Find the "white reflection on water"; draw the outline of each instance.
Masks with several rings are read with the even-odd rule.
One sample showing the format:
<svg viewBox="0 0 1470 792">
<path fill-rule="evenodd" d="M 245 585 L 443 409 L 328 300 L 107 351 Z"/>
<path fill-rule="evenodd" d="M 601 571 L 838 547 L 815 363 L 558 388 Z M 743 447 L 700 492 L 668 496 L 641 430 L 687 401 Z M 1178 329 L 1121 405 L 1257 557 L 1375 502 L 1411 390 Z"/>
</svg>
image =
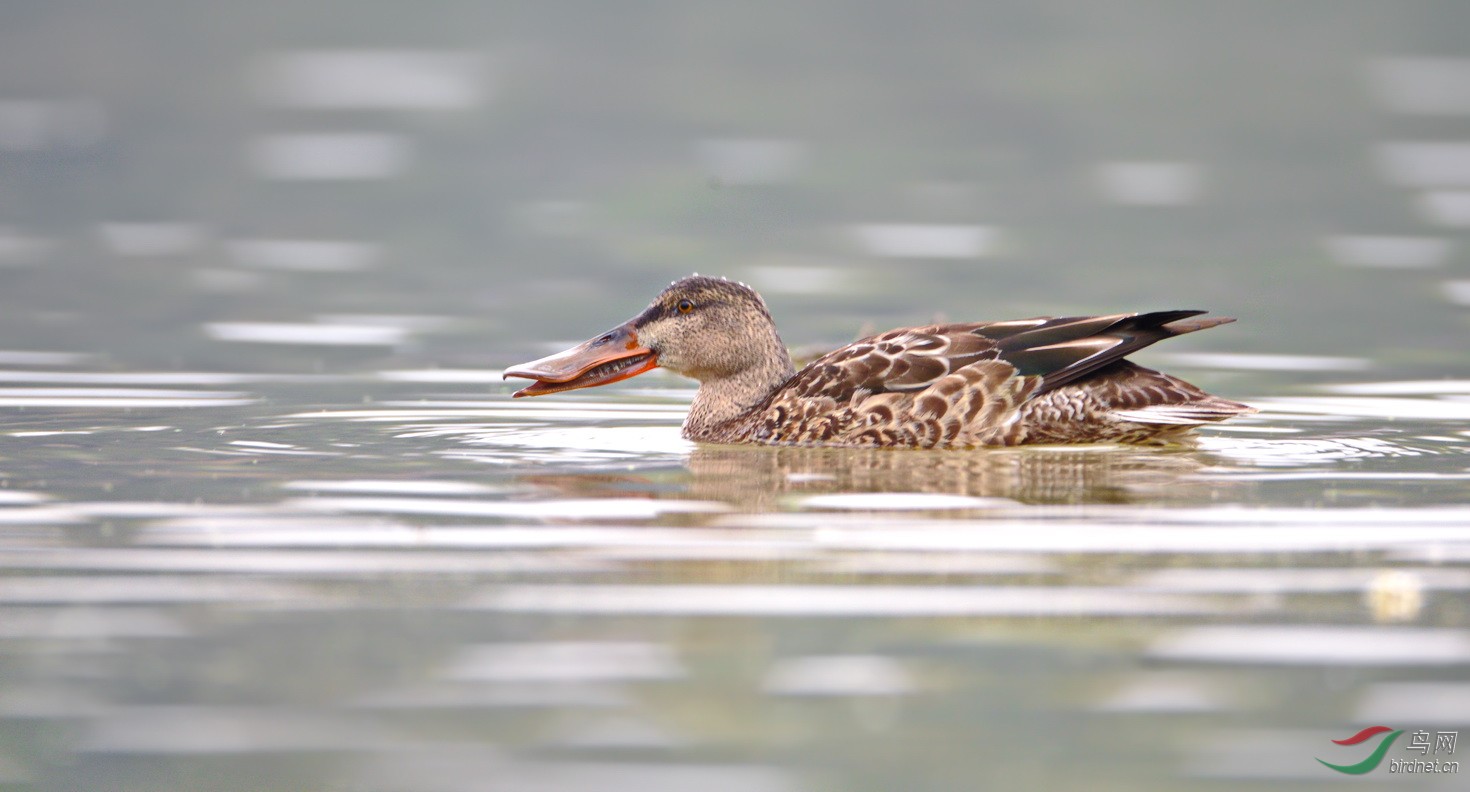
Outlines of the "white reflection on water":
<svg viewBox="0 0 1470 792">
<path fill-rule="evenodd" d="M 686 671 L 670 647 L 660 644 L 632 642 L 597 641 L 593 642 L 542 642 L 482 644 L 463 647 L 451 660 L 442 675 L 447 679 L 457 681 L 474 681 L 587 682 L 669 680 L 685 676 Z"/>
<path fill-rule="evenodd" d="M 1423 563 L 1440 564 L 1470 563 L 1470 542 L 1456 544 L 1434 544 L 1400 547 L 1391 551 L 1388 556 L 1394 560 Z"/>
<path fill-rule="evenodd" d="M 168 520 L 145 529 L 138 535 L 138 542 L 155 545 L 205 545 L 223 547 L 381 547 L 522 549 L 579 548 L 607 557 L 638 557 L 645 552 L 653 556 L 706 555 L 738 557 L 755 544 L 758 554 L 771 556 L 808 555 L 811 543 L 768 532 L 712 531 L 685 528 L 669 529 L 635 527 L 469 526 L 428 527 L 356 520 L 279 519 L 267 522 L 246 517 Z M 574 572 L 580 565 L 578 561 L 557 556 L 540 556 L 543 563 L 561 563 Z M 539 556 L 530 555 L 523 558 L 535 563 Z"/>
<path fill-rule="evenodd" d="M 207 391 L 171 391 L 136 389 L 85 389 L 11 388 L 0 391 L 0 407 L 75 409 L 97 408 L 102 409 L 219 407 L 242 406 L 254 403 L 258 399 L 239 392 Z"/>
<path fill-rule="evenodd" d="M 1144 671 L 1129 676 L 1117 689 L 1112 691 L 1093 706 L 1096 711 L 1120 713 L 1208 713 L 1225 711 L 1238 707 L 1241 702 L 1223 683 L 1223 679 L 1208 674 L 1171 670 L 1167 671 Z"/>
<path fill-rule="evenodd" d="M 617 684 L 580 682 L 556 679 L 545 681 L 519 679 L 503 683 L 477 681 L 469 682 L 430 681 L 403 687 L 371 692 L 352 702 L 350 707 L 363 709 L 402 710 L 442 709 L 457 710 L 513 708 L 578 709 L 624 709 L 634 705 L 633 697 L 625 688 Z"/>
<path fill-rule="evenodd" d="M 268 283 L 267 277 L 258 272 L 220 267 L 199 267 L 191 270 L 190 280 L 195 289 L 202 294 L 235 294 L 261 290 L 267 287 Z"/>
<path fill-rule="evenodd" d="M 1404 418 L 1447 421 L 1470 421 L 1470 403 L 1430 399 L 1319 396 L 1321 397 L 1276 397 L 1256 400 L 1252 403 L 1267 412 L 1359 418 L 1383 419 Z"/>
<path fill-rule="evenodd" d="M 283 482 L 280 487 L 287 490 L 315 492 L 444 496 L 467 495 L 488 495 L 503 491 L 503 488 L 470 482 L 434 480 L 345 479 L 341 480 L 302 480 Z"/>
<path fill-rule="evenodd" d="M 1217 599 L 1098 587 L 949 586 L 821 585 L 525 585 L 492 587 L 465 603 L 469 609 L 529 613 L 559 613 L 621 615 L 697 615 L 794 617 L 945 616 L 1170 616 L 1212 614 L 1241 610 L 1241 606 Z"/>
<path fill-rule="evenodd" d="M 730 511 L 729 505 L 720 502 L 641 498 L 517 501 L 495 500 L 442 500 L 427 498 L 392 498 L 388 497 L 324 498 L 297 498 L 286 501 L 285 506 L 306 510 L 363 513 L 490 517 L 529 519 L 650 519 L 666 513 L 701 513 Z"/>
<path fill-rule="evenodd" d="M 381 313 L 323 313 L 313 316 L 316 321 L 331 325 L 335 324 L 391 327 L 418 332 L 429 332 L 441 330 L 453 324 L 455 320 L 449 317 L 431 314 Z"/>
<path fill-rule="evenodd" d="M 1470 58 L 1419 57 L 1386 57 L 1373 59 L 1368 65 L 1368 82 L 1375 100 L 1392 112 L 1422 115 L 1470 115 Z"/>
<path fill-rule="evenodd" d="M 508 402 L 504 398 L 491 400 L 447 400 L 425 399 L 413 401 L 398 401 L 386 400 L 378 403 L 386 407 L 418 408 L 431 411 L 441 407 L 450 410 L 453 416 L 460 408 L 483 408 L 496 411 L 497 415 L 512 415 L 532 424 L 544 420 L 632 419 L 637 418 L 682 420 L 687 409 L 682 405 L 665 403 L 610 402 L 570 399 L 559 401 L 540 399 L 530 402 L 522 401 Z M 470 413 L 474 415 L 486 415 L 491 413 Z"/>
<path fill-rule="evenodd" d="M 876 223 L 853 226 L 850 232 L 860 247 L 870 255 L 885 258 L 920 259 L 970 259 L 993 255 L 998 251 L 1001 232 L 993 227 L 974 225 Z"/>
<path fill-rule="evenodd" d="M 1470 394 L 1470 380 L 1456 379 L 1444 379 L 1440 380 L 1422 380 L 1346 383 L 1322 386 L 1321 389 L 1331 393 L 1358 396 L 1410 396 L 1417 395 L 1428 396 L 1458 394 Z"/>
<path fill-rule="evenodd" d="M 97 230 L 105 246 L 115 255 L 126 257 L 155 257 L 180 256 L 193 253 L 203 246 L 209 235 L 208 230 L 198 224 L 175 222 L 171 223 L 102 223 Z"/>
<path fill-rule="evenodd" d="M 824 556 L 813 565 L 815 570 L 833 575 L 896 575 L 946 577 L 950 576 L 1045 575 L 1064 575 L 1064 568 L 1053 560 L 1037 556 L 960 553 L 891 552 L 864 553 L 859 552 Z"/>
<path fill-rule="evenodd" d="M 1267 371 L 1350 371 L 1368 369 L 1371 362 L 1365 358 L 1329 356 L 1250 353 L 1223 353 L 1187 352 L 1183 353 L 1159 353 L 1156 357 L 1173 365 L 1234 370 Z"/>
<path fill-rule="evenodd" d="M 544 790 L 548 792 L 606 792 L 610 790 L 638 790 L 642 792 L 789 792 L 808 787 L 798 784 L 782 770 L 757 764 L 714 764 L 691 762 L 652 763 L 628 760 L 603 762 L 511 760 L 479 744 L 452 743 L 381 752 L 359 767 L 350 788 L 367 792 L 518 792 L 522 790 Z"/>
<path fill-rule="evenodd" d="M 1192 627 L 1166 634 L 1154 642 L 1145 652 L 1148 657 L 1164 660 L 1240 664 L 1332 666 L 1438 666 L 1470 663 L 1470 632 L 1462 630 L 1402 627 L 1350 627 L 1303 625 L 1229 625 Z"/>
<path fill-rule="evenodd" d="M 1294 468 L 1311 465 L 1323 465 L 1359 459 L 1420 456 L 1427 452 L 1378 438 L 1281 438 L 1255 439 L 1235 437 L 1201 437 L 1198 442 L 1200 448 L 1227 459 L 1259 468 L 1286 467 Z M 1220 469 L 1214 473 L 1222 479 L 1233 479 L 1237 474 L 1243 477 L 1239 480 L 1249 480 L 1250 475 L 1260 475 L 1249 469 L 1241 470 Z"/>
<path fill-rule="evenodd" d="M 0 399 L 21 397 L 66 399 L 75 398 L 123 398 L 161 400 L 181 398 L 186 399 L 238 399 L 248 395 L 242 392 L 185 390 L 178 389 L 110 388 L 99 387 L 85 388 L 36 388 L 0 388 Z"/>
<path fill-rule="evenodd" d="M 204 325 L 205 334 L 219 341 L 296 345 L 347 346 L 397 346 L 408 338 L 407 328 L 379 325 L 265 322 L 217 322 Z"/>
<path fill-rule="evenodd" d="M 8 690 L 0 694 L 0 718 L 8 720 L 32 720 L 77 719 L 94 717 L 105 711 L 107 705 L 93 694 L 74 688 L 37 685 L 30 688 Z M 4 783 L 3 766 L 0 766 L 0 783 Z"/>
<path fill-rule="evenodd" d="M 79 149 L 95 146 L 105 138 L 109 124 L 108 114 L 100 102 L 89 99 L 51 100 L 7 100 L 0 100 L 0 152 L 33 152 L 61 149 Z"/>
<path fill-rule="evenodd" d="M 1394 142 L 1379 144 L 1375 153 L 1376 162 L 1390 182 L 1408 187 L 1462 187 L 1470 185 L 1470 143 L 1458 142 Z"/>
<path fill-rule="evenodd" d="M 928 493 L 874 492 L 870 493 L 844 493 L 803 497 L 795 501 L 798 508 L 812 510 L 853 510 L 878 511 L 994 509 L 1000 507 L 1015 507 L 1017 503 L 1009 499 Z"/>
<path fill-rule="evenodd" d="M 716 526 L 806 529 L 816 544 L 829 549 L 949 552 L 1111 553 L 1216 553 L 1347 552 L 1397 549 L 1409 546 L 1470 545 L 1470 524 L 1464 509 L 1230 509 L 1171 510 L 1165 513 L 1102 507 L 1075 508 L 1072 522 L 1002 519 L 979 521 L 964 520 L 878 519 L 864 515 L 816 514 L 766 514 L 719 517 L 712 521 Z"/>
<path fill-rule="evenodd" d="M 91 721 L 83 733 L 77 751 L 122 754 L 251 754 L 258 753 L 389 750 L 395 743 L 380 727 L 356 718 L 321 711 L 275 707 L 248 708 L 217 706 L 159 706 L 116 708 Z"/>
<path fill-rule="evenodd" d="M 1417 200 L 1421 215 L 1433 223 L 1458 228 L 1470 228 L 1470 190 L 1435 190 L 1422 193 Z"/>
<path fill-rule="evenodd" d="M 1204 191 L 1206 181 L 1204 169 L 1196 163 L 1163 161 L 1118 161 L 1101 163 L 1096 170 L 1097 187 L 1105 198 L 1119 204 L 1139 206 L 1170 206 L 1191 204 L 1199 201 Z"/>
<path fill-rule="evenodd" d="M 1287 482 L 1292 481 L 1362 481 L 1443 483 L 1452 484 L 1470 479 L 1470 473 L 1341 471 L 1335 470 L 1267 472 L 1219 470 L 1201 477 L 1234 482 L 1259 481 Z M 1312 456 L 1304 460 L 1309 462 L 1322 457 Z M 1440 441 L 1459 442 L 1451 437 Z"/>
<path fill-rule="evenodd" d="M 1394 682 L 1373 684 L 1364 691 L 1355 710 L 1354 723 L 1411 723 L 1418 727 L 1433 726 L 1470 726 L 1470 681 L 1436 681 L 1432 682 Z"/>
<path fill-rule="evenodd" d="M 1470 305 L 1470 280 L 1452 280 L 1441 283 L 1441 289 L 1447 299 L 1452 302 L 1459 305 Z"/>
<path fill-rule="evenodd" d="M 431 369 L 391 370 L 380 371 L 375 374 L 378 379 L 391 382 L 453 384 L 493 384 L 502 382 L 502 372 L 497 369 L 462 369 L 435 368 Z"/>
<path fill-rule="evenodd" d="M 324 272 L 335 273 L 360 271 L 373 266 L 381 256 L 381 247 L 369 243 L 339 240 L 252 239 L 231 240 L 226 246 L 234 262 L 240 266 L 301 272 Z"/>
<path fill-rule="evenodd" d="M 0 268 L 33 266 L 45 260 L 57 246 L 57 242 L 50 238 L 21 232 L 11 227 L 0 226 Z M 25 365 L 48 365 L 45 363 L 28 363 Z M 4 353 L 0 353 L 0 362 L 4 362 Z"/>
<path fill-rule="evenodd" d="M 385 179 L 401 175 L 412 163 L 415 157 L 415 147 L 411 139 L 403 135 L 378 132 L 335 132 L 327 133 L 263 135 L 252 143 L 249 150 L 249 162 L 256 174 L 264 179 L 314 181 L 348 181 Z"/>
<path fill-rule="evenodd" d="M 440 420 L 471 418 L 515 419 L 526 423 L 491 427 L 448 425 L 420 428 L 401 436 L 438 436 L 431 432 L 453 433 L 483 429 L 508 434 L 536 429 L 535 422 L 552 421 L 582 422 L 613 419 L 624 420 L 632 419 L 682 421 L 686 410 L 665 405 L 618 404 L 589 404 L 582 402 L 542 402 L 534 406 L 509 405 L 504 401 L 390 401 L 379 402 L 385 409 L 329 410 L 288 414 L 285 418 L 307 418 L 414 424 Z M 598 427 L 587 427 L 589 435 Z M 520 445 L 532 446 L 532 442 L 524 442 Z"/>
<path fill-rule="evenodd" d="M 753 286 L 763 293 L 772 293 L 814 295 L 830 295 L 837 292 L 850 290 L 860 285 L 850 278 L 845 269 L 839 267 L 814 265 L 794 266 L 790 265 L 776 266 L 757 265 L 746 268 L 747 277 Z"/>
<path fill-rule="evenodd" d="M 236 504 L 186 503 L 170 501 L 86 501 L 69 504 L 69 508 L 91 517 L 132 519 L 177 517 L 190 516 L 202 518 L 235 516 L 257 519 L 262 526 L 270 525 L 272 519 L 281 517 L 281 511 L 275 507 L 256 504 Z"/>
<path fill-rule="evenodd" d="M 313 600 L 318 596 L 304 587 L 275 582 L 217 577 L 177 576 L 136 576 L 60 575 L 7 577 L 0 580 L 0 603 L 48 604 L 163 603 L 216 603 Z"/>
<path fill-rule="evenodd" d="M 25 350 L 0 350 L 0 365 L 11 366 L 64 366 L 73 365 L 87 361 L 91 356 L 81 353 Z M 0 228 L 0 260 L 4 257 L 3 249 L 4 243 L 3 228 Z"/>
<path fill-rule="evenodd" d="M 0 382 L 28 382 L 53 384 L 102 385 L 203 385 L 208 386 L 231 385 L 263 381 L 266 377 L 257 375 L 205 372 L 87 372 L 0 370 Z"/>
<path fill-rule="evenodd" d="M 519 553 L 382 552 L 358 549 L 341 549 L 342 537 L 332 541 L 320 534 L 309 535 L 315 545 L 338 548 L 328 553 L 311 551 L 242 549 L 239 545 L 268 544 L 293 544 L 289 541 L 272 542 L 273 532 L 262 536 L 250 534 L 247 542 L 238 543 L 223 539 L 217 541 L 204 537 L 202 543 L 230 549 L 221 553 L 219 549 L 125 548 L 111 549 L 0 547 L 0 570 L 54 570 L 105 572 L 241 574 L 306 578 L 356 577 L 407 574 L 450 576 L 472 574 L 561 574 L 603 572 L 613 569 L 612 565 L 585 558 L 560 558 Z M 150 538 L 163 544 L 164 534 L 155 534 Z M 390 546 L 401 547 L 412 542 L 397 542 Z"/>
<path fill-rule="evenodd" d="M 752 185 L 782 183 L 791 180 L 805 164 L 807 154 L 805 145 L 796 140 L 748 138 L 728 138 L 724 139 L 706 139 L 698 141 L 695 147 L 698 160 L 710 177 L 725 185 Z"/>
<path fill-rule="evenodd" d="M 916 688 L 916 682 L 906 668 L 894 659 L 876 655 L 815 655 L 784 659 L 775 663 L 765 676 L 762 687 L 769 694 L 786 696 L 837 697 L 860 696 L 889 696 L 910 693 Z"/>
<path fill-rule="evenodd" d="M 1131 585 L 1141 588 L 1175 592 L 1200 593 L 1284 594 L 1374 591 L 1392 583 L 1406 589 L 1456 591 L 1470 590 L 1470 569 L 1409 568 L 1308 568 L 1300 567 L 1266 568 L 1193 568 L 1165 569 L 1143 573 L 1133 579 Z"/>
<path fill-rule="evenodd" d="M 414 431 L 403 436 L 454 436 L 461 446 L 440 452 L 446 457 L 500 465 L 520 465 L 529 462 L 566 463 L 597 463 L 633 459 L 646 460 L 657 457 L 683 459 L 695 448 L 694 444 L 682 438 L 676 426 L 656 427 L 635 426 L 559 427 L 495 426 L 451 426 Z M 554 419 L 575 420 L 574 416 L 564 412 L 555 415 Z"/>
<path fill-rule="evenodd" d="M 157 609 L 128 606 L 87 607 L 17 607 L 6 604 L 0 611 L 0 639 L 36 639 L 90 641 L 120 638 L 177 638 L 191 633 L 176 617 Z"/>
<path fill-rule="evenodd" d="M 251 86 L 261 101 L 276 105 L 331 110 L 381 109 L 425 111 L 463 110 L 481 104 L 490 92 L 484 53 L 467 51 L 395 49 L 316 49 L 273 53 L 259 57 L 250 70 Z"/>
<path fill-rule="evenodd" d="M 689 747 L 692 743 L 682 735 L 677 737 L 650 721 L 633 717 L 626 714 L 617 714 L 578 719 L 568 725 L 562 733 L 544 743 L 549 746 L 558 749 L 609 751 L 613 750 L 628 751 L 670 750 Z"/>
<path fill-rule="evenodd" d="M 1338 528 L 1347 533 L 1375 529 L 1407 542 L 1421 529 L 1426 536 L 1439 535 L 1449 539 L 1470 540 L 1470 521 L 1463 506 L 1347 508 L 1274 507 L 1265 506 L 1235 505 L 1214 508 L 1189 508 L 1171 509 L 1165 515 L 1145 506 L 1117 506 L 1099 504 L 1078 507 L 1076 517 L 1097 518 L 1110 522 L 1145 521 L 1155 517 L 1162 524 L 1235 526 L 1239 528 L 1287 526 L 1302 529 L 1322 527 Z"/>
<path fill-rule="evenodd" d="M 264 441 L 235 440 L 227 442 L 231 446 L 241 447 L 266 453 L 275 452 L 283 452 L 300 451 L 296 447 L 286 444 Z"/>
<path fill-rule="evenodd" d="M 0 508 L 0 526 L 59 525 L 73 524 L 84 520 L 81 513 L 66 506 L 26 506 L 16 505 L 12 507 Z"/>
<path fill-rule="evenodd" d="M 1449 240 L 1437 237 L 1415 236 L 1374 236 L 1347 235 L 1329 237 L 1323 242 L 1329 254 L 1337 263 L 1348 266 L 1400 269 L 1422 269 L 1442 266 L 1449 258 L 1454 248 Z"/>
<path fill-rule="evenodd" d="M 253 457 L 276 456 L 306 456 L 325 457 L 342 456 L 344 452 L 271 449 L 268 445 L 263 447 L 258 443 L 242 441 L 238 443 L 232 442 L 226 445 L 235 447 L 221 448 L 203 448 L 188 446 L 178 446 L 176 450 L 189 453 L 218 456 Z"/>
</svg>

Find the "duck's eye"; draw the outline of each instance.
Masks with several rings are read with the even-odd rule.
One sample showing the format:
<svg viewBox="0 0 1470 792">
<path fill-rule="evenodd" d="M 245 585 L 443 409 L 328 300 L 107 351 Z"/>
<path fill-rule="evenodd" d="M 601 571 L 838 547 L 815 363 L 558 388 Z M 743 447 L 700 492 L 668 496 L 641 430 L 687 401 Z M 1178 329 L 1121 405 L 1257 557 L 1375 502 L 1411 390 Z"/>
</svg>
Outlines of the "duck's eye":
<svg viewBox="0 0 1470 792">
<path fill-rule="evenodd" d="M 693 310 L 694 304 L 689 299 L 682 299 L 677 304 L 677 309 L 680 313 L 684 313 L 686 314 Z"/>
</svg>

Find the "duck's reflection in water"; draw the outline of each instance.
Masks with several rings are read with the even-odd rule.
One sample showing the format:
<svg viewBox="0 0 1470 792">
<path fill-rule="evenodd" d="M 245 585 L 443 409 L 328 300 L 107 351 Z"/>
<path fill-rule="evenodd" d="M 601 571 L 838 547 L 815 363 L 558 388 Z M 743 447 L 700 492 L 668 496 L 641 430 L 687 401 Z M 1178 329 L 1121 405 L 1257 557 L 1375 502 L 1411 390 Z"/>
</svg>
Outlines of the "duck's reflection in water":
<svg viewBox="0 0 1470 792">
<path fill-rule="evenodd" d="M 938 451 L 732 446 L 709 446 L 696 447 L 680 466 L 658 466 L 635 472 L 590 471 L 574 473 L 543 473 L 521 477 L 521 482 L 576 498 L 629 497 L 665 497 L 726 502 L 743 511 L 758 512 L 788 509 L 794 496 L 855 493 L 925 493 L 1008 499 L 1026 504 L 1171 503 L 1208 498 L 1211 487 L 1219 485 L 1193 475 L 1211 465 L 1209 456 L 1186 447 L 1144 448 L 1102 446 Z M 866 501 L 871 508 L 885 509 L 881 501 Z"/>
<path fill-rule="evenodd" d="M 688 457 L 686 497 L 726 501 L 746 510 L 763 511 L 778 508 L 777 499 L 789 495 L 843 493 L 933 493 L 998 498 L 1038 504 L 1125 503 L 1170 500 L 1199 492 L 1187 485 L 1191 475 L 1209 464 L 1188 448 L 1150 449 L 1108 447 L 996 449 L 959 451 L 701 446 Z"/>
</svg>

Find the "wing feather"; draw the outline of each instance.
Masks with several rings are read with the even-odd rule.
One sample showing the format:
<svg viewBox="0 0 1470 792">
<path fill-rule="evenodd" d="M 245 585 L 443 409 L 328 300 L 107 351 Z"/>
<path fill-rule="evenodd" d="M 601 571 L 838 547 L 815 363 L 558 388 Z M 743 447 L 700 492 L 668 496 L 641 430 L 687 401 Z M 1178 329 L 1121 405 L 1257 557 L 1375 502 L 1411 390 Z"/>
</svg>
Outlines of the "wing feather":
<svg viewBox="0 0 1470 792">
<path fill-rule="evenodd" d="M 1208 395 L 1183 382 L 1122 361 L 1127 355 L 1165 338 L 1214 326 L 1230 319 L 1192 319 L 1202 311 L 1183 310 L 1089 317 L 1038 318 L 1001 322 L 934 325 L 893 330 L 832 351 L 806 366 L 760 405 L 752 436 L 761 443 L 934 446 L 1011 444 L 1050 437 L 1021 425 L 1045 412 L 1046 420 L 1070 427 L 1082 418 L 1071 403 L 1080 397 L 1090 408 L 1110 414 L 1115 421 L 1146 425 L 1188 425 L 1223 419 L 1251 408 Z M 1085 386 L 1084 393 L 1036 399 L 1073 382 Z"/>
<path fill-rule="evenodd" d="M 858 390 L 873 394 L 920 391 L 960 369 L 980 361 L 997 359 L 998 347 L 994 340 L 974 332 L 976 323 L 899 329 L 857 342 L 824 355 L 796 374 L 783 390 L 796 398 L 824 397 L 847 403 Z"/>
</svg>

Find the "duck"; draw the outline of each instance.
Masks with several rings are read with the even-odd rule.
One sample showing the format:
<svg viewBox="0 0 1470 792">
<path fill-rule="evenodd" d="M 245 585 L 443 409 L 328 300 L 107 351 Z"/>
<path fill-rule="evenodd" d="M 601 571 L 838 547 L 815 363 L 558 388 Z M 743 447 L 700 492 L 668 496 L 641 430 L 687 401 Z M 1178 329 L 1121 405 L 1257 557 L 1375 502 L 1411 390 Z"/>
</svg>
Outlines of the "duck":
<svg viewBox="0 0 1470 792">
<path fill-rule="evenodd" d="M 514 397 L 531 397 L 607 385 L 662 367 L 700 383 L 682 427 L 682 437 L 700 443 L 934 449 L 961 449 L 1047 444 L 1164 444 L 1183 441 L 1193 429 L 1256 411 L 1251 406 L 1216 396 L 1178 378 L 1132 363 L 1127 356 L 1162 340 L 1232 322 L 1232 317 L 1202 317 L 1202 310 L 1170 310 L 1094 316 L 1042 317 L 1004 321 L 936 324 L 892 329 L 837 348 L 797 370 L 764 299 L 751 287 L 732 280 L 695 274 L 672 282 L 644 310 L 627 321 L 568 350 L 504 369 L 503 376 L 533 380 Z"/>
</svg>

